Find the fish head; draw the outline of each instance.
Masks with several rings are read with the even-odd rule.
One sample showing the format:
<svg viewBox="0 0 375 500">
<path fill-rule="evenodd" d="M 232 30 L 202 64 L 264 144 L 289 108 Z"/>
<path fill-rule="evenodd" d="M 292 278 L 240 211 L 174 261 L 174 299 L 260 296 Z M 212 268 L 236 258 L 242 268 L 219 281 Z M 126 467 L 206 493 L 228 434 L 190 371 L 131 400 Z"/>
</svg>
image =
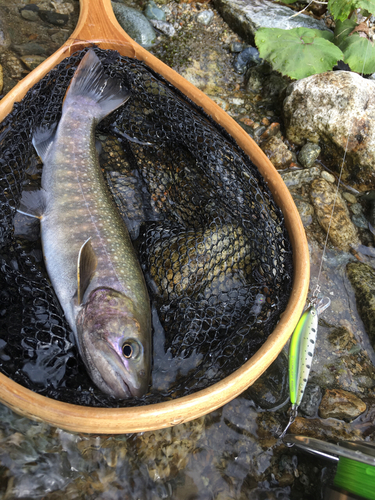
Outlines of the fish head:
<svg viewBox="0 0 375 500">
<path fill-rule="evenodd" d="M 95 384 L 105 393 L 119 399 L 125 399 L 131 397 L 141 397 L 147 392 L 150 375 L 151 356 L 150 327 L 143 318 L 137 317 L 133 301 L 121 293 L 110 288 L 100 287 L 91 292 L 86 302 L 81 307 L 76 319 L 78 347 L 89 374 Z"/>
</svg>

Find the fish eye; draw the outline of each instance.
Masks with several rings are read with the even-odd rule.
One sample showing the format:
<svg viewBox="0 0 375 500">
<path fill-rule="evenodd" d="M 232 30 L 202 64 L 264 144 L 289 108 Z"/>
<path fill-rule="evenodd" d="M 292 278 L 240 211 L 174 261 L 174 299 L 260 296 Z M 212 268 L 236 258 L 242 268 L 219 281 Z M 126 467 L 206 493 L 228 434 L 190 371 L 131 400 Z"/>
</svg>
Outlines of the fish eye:
<svg viewBox="0 0 375 500">
<path fill-rule="evenodd" d="M 126 359 L 135 358 L 140 354 L 141 350 L 141 349 L 137 341 L 131 339 L 127 339 L 122 346 L 122 352 L 124 356 Z"/>
<path fill-rule="evenodd" d="M 133 348 L 131 344 L 127 343 L 124 343 L 122 347 L 122 350 L 124 357 L 128 359 L 132 357 L 133 352 Z"/>
</svg>

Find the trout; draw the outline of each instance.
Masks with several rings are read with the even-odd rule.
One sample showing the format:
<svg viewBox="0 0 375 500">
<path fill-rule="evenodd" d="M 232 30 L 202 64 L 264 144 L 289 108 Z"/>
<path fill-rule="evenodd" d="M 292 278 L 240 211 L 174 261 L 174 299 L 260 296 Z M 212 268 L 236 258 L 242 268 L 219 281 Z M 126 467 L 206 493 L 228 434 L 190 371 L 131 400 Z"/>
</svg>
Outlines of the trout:
<svg viewBox="0 0 375 500">
<path fill-rule="evenodd" d="M 36 129 L 32 143 L 43 162 L 42 188 L 39 192 L 24 193 L 22 202 L 26 212 L 32 212 L 40 218 L 43 253 L 48 274 L 66 317 L 74 333 L 79 352 L 94 383 L 105 393 L 120 399 L 143 396 L 147 391 L 150 377 L 151 355 L 151 322 L 150 303 L 143 275 L 125 224 L 121 218 L 103 178 L 95 145 L 95 128 L 99 121 L 129 99 L 129 92 L 123 89 L 119 80 L 105 77 L 103 67 L 94 51 L 90 49 L 82 60 L 76 71 L 66 94 L 62 109 L 62 115 L 57 127 Z"/>
</svg>

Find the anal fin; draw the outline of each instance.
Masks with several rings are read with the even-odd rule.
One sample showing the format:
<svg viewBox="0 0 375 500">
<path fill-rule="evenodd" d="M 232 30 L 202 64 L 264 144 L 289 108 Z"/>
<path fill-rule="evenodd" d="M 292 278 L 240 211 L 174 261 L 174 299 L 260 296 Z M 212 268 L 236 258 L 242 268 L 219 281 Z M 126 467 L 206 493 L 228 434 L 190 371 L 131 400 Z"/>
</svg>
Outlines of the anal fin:
<svg viewBox="0 0 375 500">
<path fill-rule="evenodd" d="M 81 304 L 83 299 L 84 294 L 95 272 L 97 266 L 98 260 L 94 250 L 91 243 L 91 237 L 85 241 L 85 242 L 80 249 L 78 256 L 77 269 L 77 298 L 78 304 Z"/>
</svg>

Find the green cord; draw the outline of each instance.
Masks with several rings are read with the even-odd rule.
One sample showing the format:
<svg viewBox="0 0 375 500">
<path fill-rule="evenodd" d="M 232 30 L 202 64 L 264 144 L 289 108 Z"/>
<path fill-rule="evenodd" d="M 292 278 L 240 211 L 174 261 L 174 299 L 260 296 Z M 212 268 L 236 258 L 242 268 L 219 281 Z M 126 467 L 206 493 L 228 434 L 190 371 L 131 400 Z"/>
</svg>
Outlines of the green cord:
<svg viewBox="0 0 375 500">
<path fill-rule="evenodd" d="M 334 485 L 369 500 L 375 500 L 375 466 L 370 465 L 354 460 L 340 456 L 334 481 Z"/>
</svg>

